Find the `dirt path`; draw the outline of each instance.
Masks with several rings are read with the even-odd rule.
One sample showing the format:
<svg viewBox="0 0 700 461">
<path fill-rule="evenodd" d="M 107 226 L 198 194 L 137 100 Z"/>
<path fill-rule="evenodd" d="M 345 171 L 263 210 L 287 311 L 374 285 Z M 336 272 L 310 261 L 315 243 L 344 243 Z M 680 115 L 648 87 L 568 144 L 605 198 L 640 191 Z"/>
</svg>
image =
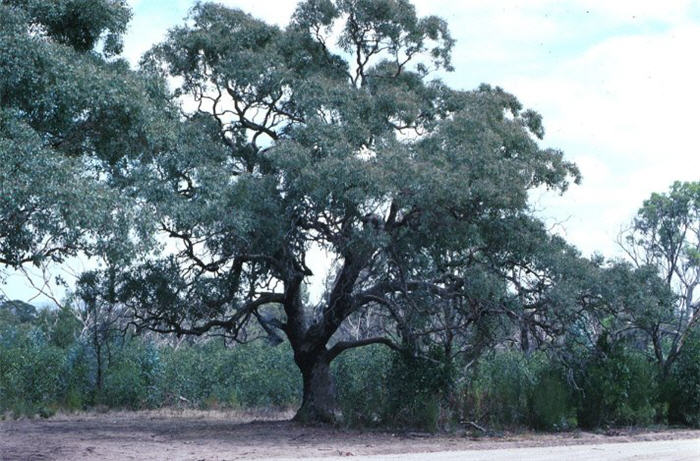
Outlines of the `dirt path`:
<svg viewBox="0 0 700 461">
<path fill-rule="evenodd" d="M 352 459 L 367 461 L 423 461 L 427 459 L 434 461 L 505 461 L 526 460 L 549 461 L 589 461 L 593 459 L 599 461 L 698 461 L 700 457 L 700 438 L 696 439 L 634 442 L 544 447 L 514 448 L 456 451 L 450 452 L 360 456 Z M 321 458 L 325 461 L 343 461 L 347 457 L 335 457 Z M 274 461 L 297 461 L 302 458 L 279 458 Z"/>
<path fill-rule="evenodd" d="M 366 432 L 303 426 L 284 420 L 290 414 L 241 414 L 214 412 L 159 412 L 115 413 L 59 416 L 46 420 L 0 421 L 0 460 L 163 460 L 214 461 L 251 459 L 327 457 L 325 461 L 352 456 L 376 460 L 380 459 L 408 461 L 430 458 L 447 461 L 466 458 L 487 461 L 526 459 L 565 459 L 569 461 L 595 458 L 623 460 L 646 453 L 657 453 L 652 457 L 634 457 L 636 459 L 700 459 L 700 431 L 684 430 L 641 433 L 633 431 L 608 436 L 589 433 L 541 434 L 523 434 L 492 438 L 474 439 L 468 436 L 433 436 L 411 433 Z M 410 452 L 415 455 L 388 456 Z M 666 458 L 664 453 L 678 456 Z"/>
</svg>

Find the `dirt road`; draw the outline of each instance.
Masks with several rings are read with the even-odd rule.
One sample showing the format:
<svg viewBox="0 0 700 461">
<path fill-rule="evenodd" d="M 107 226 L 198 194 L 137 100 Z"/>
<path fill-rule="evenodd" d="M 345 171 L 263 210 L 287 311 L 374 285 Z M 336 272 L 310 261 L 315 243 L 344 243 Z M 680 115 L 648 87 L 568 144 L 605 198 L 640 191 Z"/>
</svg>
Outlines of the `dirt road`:
<svg viewBox="0 0 700 461">
<path fill-rule="evenodd" d="M 366 461 L 515 461 L 526 460 L 549 461 L 588 461 L 592 460 L 601 461 L 700 461 L 700 438 L 687 440 L 653 441 L 564 446 L 519 448 L 475 450 L 470 450 L 449 452 L 359 456 L 352 459 Z M 336 456 L 321 459 L 325 461 L 346 461 L 347 457 Z M 297 461 L 302 458 L 279 458 L 274 461 Z"/>
<path fill-rule="evenodd" d="M 438 436 L 424 434 L 357 431 L 299 425 L 286 420 L 290 414 L 249 414 L 214 412 L 157 412 L 87 414 L 59 416 L 44 420 L 0 421 L 0 461 L 33 460 L 161 460 L 214 461 L 252 459 L 304 459 L 319 457 L 324 461 L 347 458 L 372 460 L 413 461 L 428 459 L 441 461 L 466 460 L 510 461 L 535 459 L 540 460 L 700 460 L 700 431 L 685 430 L 650 432 L 626 431 L 610 435 L 587 433 L 541 434 L 526 433 L 495 438 L 484 437 L 476 439 L 468 435 Z"/>
</svg>

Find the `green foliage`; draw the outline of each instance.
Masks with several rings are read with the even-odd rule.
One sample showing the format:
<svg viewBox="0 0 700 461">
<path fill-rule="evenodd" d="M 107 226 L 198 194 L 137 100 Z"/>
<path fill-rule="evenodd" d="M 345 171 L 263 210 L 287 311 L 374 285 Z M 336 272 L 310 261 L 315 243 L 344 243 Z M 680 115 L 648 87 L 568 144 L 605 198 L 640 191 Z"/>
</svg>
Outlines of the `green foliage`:
<svg viewBox="0 0 700 461">
<path fill-rule="evenodd" d="M 442 410 L 447 396 L 452 390 L 452 385 L 454 381 L 454 369 L 441 351 L 436 349 L 427 357 L 412 357 L 401 354 L 393 354 L 387 378 L 388 398 L 384 419 L 390 424 L 398 426 L 415 426 L 422 429 L 433 431 L 439 428 L 451 415 L 443 417 Z"/>
<path fill-rule="evenodd" d="M 294 361 L 309 375 L 346 348 L 400 337 L 412 354 L 391 354 L 376 349 L 348 352 L 335 367 L 341 401 L 351 422 L 414 426 L 433 430 L 456 417 L 461 391 L 467 413 L 494 426 L 526 425 L 553 430 L 575 426 L 574 408 L 582 425 L 645 424 L 663 417 L 666 405 L 671 420 L 698 425 L 698 340 L 687 335 L 700 319 L 695 289 L 700 279 L 700 185 L 676 182 L 667 194 L 653 194 L 640 210 L 626 239 L 634 265 L 584 260 L 576 249 L 549 233 L 528 204 L 529 193 L 540 186 L 562 192 L 580 179 L 580 171 L 557 150 L 540 146 L 544 133 L 541 117 L 503 89 L 484 84 L 471 91 L 454 90 L 429 76 L 432 69 L 451 70 L 452 39 L 442 18 L 418 16 L 409 0 L 302 0 L 287 27 L 267 24 L 243 12 L 212 3 L 196 3 L 189 19 L 146 55 L 139 72 L 117 57 L 130 15 L 126 0 L 0 0 L 0 269 L 59 262 L 80 253 L 102 257 L 108 269 L 84 273 L 75 293 L 88 305 L 83 325 L 71 310 L 49 311 L 13 301 L 0 307 L 0 410 L 50 415 L 56 407 L 79 408 L 97 404 L 128 409 L 187 403 L 198 406 L 287 406 L 299 402 L 300 377 Z M 229 347 L 217 341 L 171 347 L 115 334 L 127 310 L 140 327 L 187 336 L 214 332 L 246 342 L 249 332 L 265 332 L 273 341 L 286 334 L 295 350 L 263 344 Z M 579 362 L 573 373 L 582 390 L 571 390 L 561 368 L 541 353 L 525 354 L 498 349 L 461 374 L 449 351 L 459 350 L 475 361 L 488 347 L 512 338 L 517 330 L 524 350 L 563 339 Z M 320 307 L 302 296 L 311 250 L 324 249 L 336 263 Z M 388 337 L 328 346 L 346 320 L 372 311 L 382 323 L 367 333 L 388 332 Z M 308 413 L 325 418 L 335 410 L 330 399 L 302 399 L 306 402 L 331 402 Z M 182 95 L 198 103 L 197 111 L 180 111 L 174 101 Z M 160 253 L 155 232 L 172 241 Z M 654 369 L 643 353 L 653 353 L 660 367 Z M 665 378 L 661 401 L 658 373 Z M 166 81 L 179 85 L 170 95 Z"/>
<path fill-rule="evenodd" d="M 700 303 L 697 296 L 697 290 L 700 284 L 700 181 L 688 182 L 674 182 L 666 193 L 653 193 L 638 211 L 630 229 L 624 234 L 622 243 L 632 262 L 638 268 L 654 271 L 672 294 L 672 301 L 648 309 L 645 305 L 638 315 L 633 315 L 634 321 L 641 317 L 640 327 L 647 335 L 652 345 L 655 359 L 664 374 L 668 374 L 670 369 L 681 353 L 685 337 L 700 323 Z"/>
<path fill-rule="evenodd" d="M 572 397 L 571 386 L 566 381 L 560 368 L 552 364 L 546 364 L 540 368 L 535 386 L 531 391 L 529 399 L 530 407 L 530 418 L 529 425 L 537 429 L 552 431 L 570 430 L 576 427 L 578 423 L 575 413 L 575 409 Z"/>
<path fill-rule="evenodd" d="M 51 344 L 62 349 L 69 349 L 79 338 L 83 326 L 75 311 L 69 307 L 62 307 L 58 309 L 43 308 L 39 312 L 37 323 L 47 336 Z"/>
<path fill-rule="evenodd" d="M 231 359 L 226 368 L 221 371 L 234 386 L 239 405 L 243 407 L 286 407 L 293 406 L 300 401 L 301 378 L 299 371 L 294 364 L 291 349 L 288 344 L 279 345 L 274 347 L 260 342 L 232 349 Z"/>
<path fill-rule="evenodd" d="M 648 425 L 663 416 L 658 404 L 659 390 L 658 370 L 646 355 L 632 351 L 627 351 L 619 347 L 593 358 L 585 369 L 582 389 L 578 406 L 578 419 L 583 427 L 592 428 L 610 425 Z"/>
<path fill-rule="evenodd" d="M 267 24 L 244 12 L 212 3 L 196 3 L 186 24 L 175 28 L 142 59 L 142 72 L 132 71 L 117 55 L 130 13 L 124 0 L 4 0 L 0 5 L 0 186 L 0 264 L 12 267 L 65 258 L 83 252 L 102 257 L 108 264 L 109 303 L 128 306 L 143 325 L 161 332 L 200 335 L 215 329 L 245 341 L 246 322 L 256 322 L 274 339 L 282 331 L 293 339 L 298 364 L 321 360 L 329 341 L 348 317 L 369 307 L 384 311 L 389 304 L 409 313 L 385 315 L 388 330 L 429 328 L 433 312 L 420 312 L 416 304 L 440 310 L 446 298 L 491 311 L 490 302 L 509 310 L 503 275 L 510 267 L 521 224 L 543 230 L 527 203 L 530 190 L 541 186 L 562 191 L 581 178 L 578 169 L 558 151 L 539 146 L 544 133 L 540 117 L 503 89 L 484 84 L 472 91 L 458 91 L 428 77 L 433 69 L 450 71 L 453 42 L 443 18 L 419 16 L 409 0 L 301 1 L 287 28 Z M 429 420 L 443 397 L 451 371 L 419 361 L 412 364 L 393 362 L 390 379 L 407 397 L 409 403 L 388 402 L 397 421 L 411 420 L 422 411 Z M 133 356 L 114 354 L 99 398 L 141 407 L 147 366 Z M 305 262 L 313 246 L 327 250 L 340 264 L 325 309 L 318 309 L 296 296 L 310 271 Z M 475 269 L 494 273 L 481 278 L 493 288 L 485 301 L 466 288 Z M 166 255 L 155 250 L 155 228 L 174 241 L 180 250 Z M 198 110 L 178 112 L 171 102 L 181 95 L 199 102 Z M 81 281 L 97 287 L 100 274 L 87 274 Z M 172 96 L 166 89 L 166 79 L 179 84 Z M 151 258 L 135 258 L 141 251 L 151 249 Z M 253 402 L 257 397 L 239 394 L 235 398 Z M 406 284 L 399 274 L 410 274 L 415 281 Z"/>
<path fill-rule="evenodd" d="M 456 363 L 448 366 L 437 352 L 428 359 L 408 358 L 381 346 L 353 349 L 342 354 L 333 365 L 341 409 L 348 425 L 412 427 L 427 430 L 452 427 L 464 418 L 492 428 L 527 427 L 544 430 L 567 430 L 579 425 L 591 428 L 613 425 L 644 425 L 663 420 L 667 410 L 669 423 L 697 426 L 700 413 L 699 389 L 700 385 L 700 336 L 696 333 L 688 338 L 687 344 L 664 382 L 654 364 L 644 355 L 621 342 L 612 347 L 600 344 L 603 353 L 583 361 L 580 369 L 571 370 L 580 390 L 567 381 L 564 368 L 542 352 L 499 351 L 486 355 L 467 371 L 461 371 Z M 34 323 L 3 322 L 0 331 L 0 413 L 51 416 L 57 409 L 78 410 L 100 404 L 110 408 L 136 409 L 175 406 L 210 408 L 296 407 L 300 402 L 300 375 L 292 360 L 292 352 L 288 345 L 273 346 L 262 341 L 228 348 L 222 341 L 212 340 L 200 344 L 158 345 L 139 338 L 114 338 L 108 342 L 103 389 L 96 388 L 96 365 L 92 346 L 83 340 L 55 341 L 63 327 L 59 322 L 46 322 L 42 319 L 61 317 L 64 313 L 39 311 Z"/>
<path fill-rule="evenodd" d="M 696 329 L 688 338 L 684 347 L 678 359 L 674 364 L 664 385 L 664 395 L 669 404 L 668 413 L 669 422 L 675 424 L 684 424 L 700 428 L 700 329 Z"/>
<path fill-rule="evenodd" d="M 97 385 L 97 364 L 92 343 L 86 338 L 75 339 L 72 335 L 63 336 L 64 325 L 58 321 L 46 324 L 42 319 L 63 317 L 65 313 L 53 311 L 46 313 L 41 310 L 35 325 L 0 322 L 0 413 L 8 411 L 18 415 L 48 414 L 58 408 L 77 410 L 96 405 L 117 408 L 137 409 L 185 405 L 203 408 L 216 407 L 289 407 L 299 404 L 300 375 L 291 358 L 289 346 L 274 347 L 261 342 L 230 348 L 218 340 L 196 345 L 182 345 L 176 348 L 164 344 L 159 345 L 136 338 L 114 336 L 104 344 L 104 375 L 101 389 Z"/>
<path fill-rule="evenodd" d="M 203 407 L 209 406 L 232 407 L 288 407 L 299 403 L 300 376 L 292 360 L 291 351 L 287 345 L 274 347 L 260 342 L 228 348 L 218 341 L 210 341 L 205 344 L 174 349 L 161 348 L 162 372 L 158 386 L 164 397 L 165 405 L 181 404 L 181 397 L 191 404 Z"/>
<path fill-rule="evenodd" d="M 564 430 L 577 426 L 571 389 L 565 379 L 562 369 L 541 353 L 524 354 L 518 351 L 502 351 L 485 356 L 477 365 L 474 372 L 469 375 L 470 380 L 465 391 L 465 413 L 475 420 L 488 425 L 498 427 L 528 426 L 546 430 Z"/>
<path fill-rule="evenodd" d="M 31 415 L 35 413 L 48 414 L 49 408 L 61 402 L 66 389 L 64 380 L 66 364 L 64 351 L 49 344 L 44 334 L 37 328 L 21 326 L 13 328 L 0 327 L 0 412 L 10 411 L 17 415 Z"/>
<path fill-rule="evenodd" d="M 153 344 L 143 343 L 139 341 L 128 341 L 123 344 L 116 343 L 117 349 L 111 358 L 105 371 L 103 387 L 98 391 L 96 402 L 111 407 L 137 409 L 159 406 L 158 391 L 152 386 L 160 372 L 160 360 L 158 350 Z"/>
<path fill-rule="evenodd" d="M 128 199 L 130 194 L 112 189 L 115 184 L 124 185 L 124 178 L 115 167 L 150 155 L 167 144 L 169 112 L 164 82 L 152 76 L 132 71 L 124 60 L 105 58 L 119 51 L 121 35 L 131 14 L 123 0 L 2 0 L 0 4 L 0 268 L 63 260 L 82 251 L 92 254 L 131 254 L 129 239 L 150 241 L 149 232 L 129 232 L 135 225 L 138 207 Z M 96 46 L 102 49 L 103 55 L 91 50 Z"/>
<path fill-rule="evenodd" d="M 580 181 L 580 171 L 557 150 L 540 146 L 544 131 L 540 117 L 503 89 L 485 84 L 471 91 L 455 90 L 429 77 L 433 69 L 451 70 L 452 39 L 442 18 L 420 17 L 409 0 L 301 1 L 287 28 L 268 24 L 242 11 L 214 3 L 196 3 L 186 23 L 171 30 L 165 40 L 143 56 L 142 68 L 179 83 L 174 94 L 200 102 L 197 110 L 183 110 L 184 120 L 177 131 L 178 147 L 153 158 L 153 163 L 133 175 L 138 194 L 157 211 L 159 227 L 184 250 L 124 267 L 119 300 L 135 309 L 142 327 L 192 336 L 215 332 L 242 338 L 252 322 L 274 337 L 286 334 L 294 348 L 297 363 L 307 368 L 322 360 L 331 339 L 349 317 L 373 309 L 388 323 L 381 328 L 393 337 L 418 335 L 417 330 L 431 330 L 446 304 L 462 310 L 451 316 L 454 321 L 485 333 L 479 322 L 513 308 L 504 274 L 531 249 L 519 247 L 525 227 L 551 244 L 547 231 L 528 206 L 529 191 L 540 186 L 564 192 L 572 182 Z M 444 396 L 438 384 L 425 382 L 443 376 L 423 363 L 415 364 L 420 371 L 395 363 L 389 381 L 409 380 L 408 403 L 392 402 L 396 422 L 412 420 L 417 413 L 434 414 Z M 309 274 L 309 252 L 322 248 L 338 265 L 330 276 L 323 309 L 298 296 Z M 474 272 L 489 273 L 478 278 L 491 288 L 486 295 L 476 287 Z M 332 420 L 332 407 L 309 412 Z M 303 402 L 329 402 L 333 400 L 308 398 Z M 421 410 L 422 398 L 432 401 Z"/>
<path fill-rule="evenodd" d="M 435 353 L 429 358 L 416 358 L 397 353 L 382 346 L 373 346 L 349 351 L 340 356 L 334 364 L 333 369 L 338 389 L 339 403 L 347 425 L 376 426 L 411 427 L 423 430 L 434 431 L 451 423 L 455 416 L 448 407 L 448 396 L 452 393 L 455 374 L 453 369 L 439 353 Z"/>
<path fill-rule="evenodd" d="M 94 361 L 94 355 L 88 346 L 83 341 L 77 341 L 65 349 L 64 353 L 66 357 L 66 366 L 65 373 L 62 378 L 65 380 L 66 391 L 63 399 L 62 406 L 69 411 L 82 410 L 95 404 L 96 400 L 95 366 Z"/>
<path fill-rule="evenodd" d="M 535 379 L 534 373 L 529 370 L 524 356 L 516 352 L 504 352 L 485 357 L 478 365 L 477 371 L 473 378 L 473 383 L 470 390 L 472 407 L 468 410 L 474 414 L 475 419 L 493 425 L 521 425 L 527 421 L 527 399 Z"/>
<path fill-rule="evenodd" d="M 214 347 L 197 347 L 181 346 L 176 349 L 166 348 L 161 349 L 162 374 L 159 378 L 158 386 L 162 391 L 163 405 L 178 405 L 184 402 L 189 402 L 193 405 L 203 406 L 205 401 L 211 398 L 214 385 L 218 376 L 216 364 L 221 364 L 222 354 L 217 352 Z M 223 405 L 231 399 L 225 398 L 219 400 Z"/>
<path fill-rule="evenodd" d="M 333 362 L 333 367 L 338 393 L 338 400 L 345 422 L 350 425 L 369 426 L 375 426 L 385 423 L 388 403 L 391 399 L 391 390 L 388 385 L 389 374 L 392 366 L 394 353 L 382 346 L 371 346 L 364 348 L 355 349 L 346 352 Z"/>
<path fill-rule="evenodd" d="M 120 54 L 122 46 L 121 36 L 126 30 L 127 23 L 131 17 L 131 12 L 127 5 L 125 0 L 54 0 L 50 1 L 38 0 L 3 0 L 2 4 L 22 8 L 29 17 L 32 24 L 41 25 L 47 35 L 60 43 L 68 45 L 79 51 L 85 52 L 93 49 L 102 37 L 104 40 L 103 47 L 106 55 Z"/>
<path fill-rule="evenodd" d="M 0 324 L 5 325 L 31 324 L 37 320 L 37 311 L 36 306 L 17 300 L 0 302 Z"/>
</svg>

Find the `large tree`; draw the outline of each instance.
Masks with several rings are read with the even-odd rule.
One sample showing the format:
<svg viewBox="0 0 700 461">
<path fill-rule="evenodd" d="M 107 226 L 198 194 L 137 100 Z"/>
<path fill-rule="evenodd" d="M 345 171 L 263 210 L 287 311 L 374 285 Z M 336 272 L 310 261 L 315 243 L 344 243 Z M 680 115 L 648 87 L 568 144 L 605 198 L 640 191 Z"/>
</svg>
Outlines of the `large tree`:
<svg viewBox="0 0 700 461">
<path fill-rule="evenodd" d="M 442 18 L 418 16 L 408 0 L 310 0 L 301 2 L 286 28 L 272 26 L 243 12 L 214 4 L 197 4 L 185 25 L 171 30 L 166 40 L 146 55 L 141 67 L 169 78 L 182 98 L 184 118 L 179 134 L 179 146 L 139 170 L 140 191 L 157 209 L 160 230 L 172 240 L 163 255 L 125 270 L 118 283 L 118 300 L 132 309 L 138 326 L 179 334 L 216 333 L 244 341 L 254 331 L 288 339 L 303 378 L 303 401 L 297 419 L 332 421 L 337 415 L 330 362 L 344 350 L 375 343 L 411 350 L 416 347 L 416 331 L 435 319 L 438 311 L 452 310 L 449 325 L 473 323 L 511 300 L 502 267 L 512 266 L 522 232 L 543 227 L 531 216 L 527 192 L 540 186 L 563 191 L 580 176 L 575 166 L 564 160 L 561 151 L 539 147 L 544 133 L 539 114 L 523 108 L 514 96 L 486 84 L 473 91 L 457 91 L 428 76 L 437 69 L 451 70 L 450 57 L 453 41 Z M 338 333 L 344 322 L 369 310 L 383 315 L 382 328 L 365 337 L 349 338 Z M 320 301 L 311 303 L 306 291 L 318 289 L 309 259 L 323 257 L 329 272 Z"/>
</svg>

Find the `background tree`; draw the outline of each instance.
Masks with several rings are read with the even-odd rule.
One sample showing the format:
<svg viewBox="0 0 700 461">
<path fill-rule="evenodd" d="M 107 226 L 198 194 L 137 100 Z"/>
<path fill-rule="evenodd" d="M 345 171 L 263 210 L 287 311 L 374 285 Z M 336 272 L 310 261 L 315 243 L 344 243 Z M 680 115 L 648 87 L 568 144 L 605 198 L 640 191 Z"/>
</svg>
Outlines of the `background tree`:
<svg viewBox="0 0 700 461">
<path fill-rule="evenodd" d="M 643 204 L 629 229 L 621 237 L 619 242 L 634 266 L 640 271 L 655 272 L 674 296 L 675 303 L 662 303 L 654 309 L 641 304 L 633 314 L 636 323 L 650 338 L 656 359 L 664 375 L 668 373 L 672 364 L 678 357 L 687 338 L 697 326 L 700 319 L 700 294 L 696 293 L 700 282 L 700 182 L 675 182 L 667 193 L 655 193 Z"/>
<path fill-rule="evenodd" d="M 31 323 L 37 320 L 37 308 L 31 304 L 16 300 L 13 301 L 5 301 L 0 304 L 0 319 L 3 323 L 12 325 L 16 324 Z"/>
<path fill-rule="evenodd" d="M 102 391 L 103 386 L 104 370 L 111 358 L 110 346 L 116 337 L 125 333 L 128 325 L 128 321 L 116 301 L 115 285 L 116 269 L 112 265 L 102 273 L 96 271 L 86 272 L 81 275 L 77 284 L 74 299 L 83 305 L 78 310 L 82 322 L 84 335 L 92 346 L 96 363 L 96 389 L 98 393 Z"/>
<path fill-rule="evenodd" d="M 433 68 L 450 70 L 451 40 L 444 21 L 436 17 L 419 18 L 406 0 L 302 1 L 286 29 L 271 26 L 242 12 L 213 4 L 197 4 L 186 25 L 171 30 L 166 41 L 145 56 L 143 67 L 181 82 L 175 93 L 188 102 L 178 150 L 159 157 L 140 174 L 143 192 L 156 206 L 161 229 L 178 251 L 126 270 L 119 284 L 120 301 L 131 308 L 138 322 L 156 331 L 189 334 L 217 333 L 244 341 L 251 321 L 267 332 L 287 336 L 303 378 L 303 402 L 296 419 L 331 421 L 337 416 L 330 362 L 345 350 L 374 343 L 410 349 L 415 329 L 450 302 L 479 309 L 493 301 L 478 294 L 476 276 L 508 240 L 493 238 L 500 231 L 517 239 L 519 221 L 530 216 L 527 191 L 541 186 L 564 191 L 579 171 L 557 151 L 538 147 L 544 133 L 538 113 L 523 109 L 514 96 L 485 84 L 473 91 L 457 91 L 427 77 Z M 383 311 L 387 322 L 379 335 L 345 340 L 336 333 L 347 318 L 370 309 Z M 308 260 L 325 253 L 334 270 L 318 303 L 305 302 L 303 293 L 313 274 Z"/>
</svg>

